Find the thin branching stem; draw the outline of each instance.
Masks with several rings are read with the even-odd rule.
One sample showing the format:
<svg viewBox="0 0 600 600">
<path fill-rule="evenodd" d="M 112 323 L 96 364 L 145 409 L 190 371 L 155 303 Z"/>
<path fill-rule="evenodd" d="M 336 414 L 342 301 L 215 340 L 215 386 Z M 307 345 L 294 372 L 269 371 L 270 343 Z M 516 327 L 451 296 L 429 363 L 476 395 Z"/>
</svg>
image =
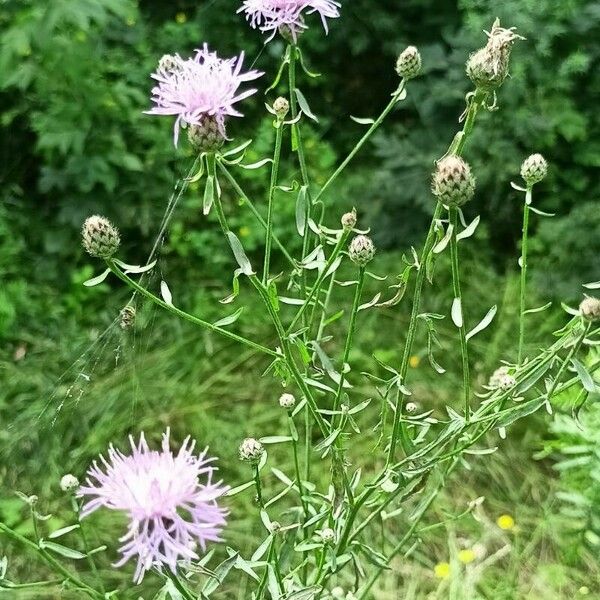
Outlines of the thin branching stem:
<svg viewBox="0 0 600 600">
<path fill-rule="evenodd" d="M 4 533 L 9 537 L 20 544 L 32 550 L 46 562 L 54 571 L 62 576 L 79 589 L 87 594 L 91 598 L 101 600 L 104 598 L 104 594 L 85 583 L 74 574 L 63 566 L 61 562 L 56 559 L 48 552 L 27 538 L 18 533 L 0 521 L 0 532 Z"/>
<path fill-rule="evenodd" d="M 168 303 L 140 285 L 123 272 L 120 269 L 110 258 L 106 264 L 114 274 L 120 279 L 143 296 L 159 306 L 183 319 L 245 345 L 270 356 L 276 358 L 281 357 L 277 352 L 239 335 L 222 328 L 188 313 Z"/>
<path fill-rule="evenodd" d="M 339 376 L 339 380 L 332 408 L 333 411 L 337 411 L 339 407 L 342 395 L 345 378 L 345 367 L 348 362 L 356 327 L 356 321 L 365 278 L 365 266 L 359 266 L 358 278 L 353 301 L 345 344 L 343 354 Z"/>
<path fill-rule="evenodd" d="M 425 242 L 419 261 L 408 331 L 399 372 L 400 383 L 405 384 L 408 367 L 416 332 L 417 319 L 420 309 L 420 299 L 426 275 L 427 263 L 436 239 L 435 232 L 436 224 L 442 214 L 443 206 L 438 201 L 433 215 Z M 398 386 L 395 390 L 393 427 L 386 461 L 386 468 L 394 462 L 398 437 L 400 440 L 405 454 L 410 454 L 413 445 L 402 419 L 405 396 Z M 478 91 L 469 102 L 463 128 L 455 137 L 446 154 L 453 153 L 457 155 L 461 155 L 474 126 L 476 116 L 483 98 Z"/>
<path fill-rule="evenodd" d="M 405 88 L 405 81 L 402 79 L 397 89 L 392 93 L 392 97 L 390 101 L 386 106 L 381 113 L 370 126 L 367 131 L 342 162 L 331 176 L 327 180 L 323 185 L 315 197 L 315 204 L 345 169 L 373 134 L 380 126 L 388 115 L 398 103 L 401 99 L 401 95 Z"/>
<path fill-rule="evenodd" d="M 524 338 L 525 332 L 525 313 L 527 270 L 528 236 L 529 222 L 529 218 L 532 189 L 529 185 L 526 191 L 523 215 L 521 252 L 520 267 L 521 271 L 520 276 L 520 297 L 519 332 L 518 355 L 517 364 L 521 365 L 523 357 Z"/>
<path fill-rule="evenodd" d="M 242 200 L 248 207 L 258 222 L 266 231 L 267 227 L 267 223 L 248 196 L 243 190 L 237 181 L 223 162 L 219 161 L 218 160 L 217 165 L 231 185 L 234 190 Z M 284 256 L 291 266 L 295 268 L 296 264 L 294 260 L 276 234 L 273 231 L 271 234 L 272 240 Z"/>
<path fill-rule="evenodd" d="M 267 224 L 265 240 L 265 248 L 263 274 L 263 285 L 267 283 L 269 276 L 271 251 L 273 236 L 273 217 L 274 199 L 277 183 L 281 152 L 284 125 L 281 120 L 277 118 L 276 125 L 276 137 L 271 174 L 270 184 L 268 198 Z"/>
<path fill-rule="evenodd" d="M 450 241 L 450 248 L 452 275 L 453 293 L 453 298 L 459 307 L 458 312 L 459 323 L 457 325 L 459 332 L 461 356 L 463 380 L 464 408 L 465 418 L 467 422 L 470 420 L 470 380 L 468 350 L 466 335 L 466 330 L 460 280 L 459 261 L 457 235 L 458 223 L 458 209 L 455 207 L 449 207 L 449 225 L 452 229 Z"/>
</svg>

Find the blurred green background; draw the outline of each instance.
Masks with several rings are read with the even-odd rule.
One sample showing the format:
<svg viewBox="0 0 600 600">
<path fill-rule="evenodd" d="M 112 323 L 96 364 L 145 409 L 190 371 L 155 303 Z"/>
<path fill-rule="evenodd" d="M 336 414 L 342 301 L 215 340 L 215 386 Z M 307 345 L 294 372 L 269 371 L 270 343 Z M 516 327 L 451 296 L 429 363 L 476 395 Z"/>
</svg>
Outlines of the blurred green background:
<svg viewBox="0 0 600 600">
<path fill-rule="evenodd" d="M 248 476 L 236 460 L 237 443 L 242 436 L 274 434 L 282 418 L 275 405 L 279 390 L 269 377 L 261 378 L 264 360 L 144 306 L 134 332 L 123 333 L 113 322 L 129 294 L 112 280 L 90 290 L 81 284 L 100 269 L 79 247 L 79 229 L 91 213 L 105 214 L 121 229 L 124 260 L 141 264 L 149 252 L 174 185 L 194 161 L 189 148 L 172 148 L 172 122 L 142 114 L 149 107 L 150 73 L 164 52 L 186 55 L 205 41 L 224 57 L 246 51 L 246 64 L 265 71 L 258 94 L 243 103 L 244 119 L 231 119 L 227 133 L 238 141 L 253 138 L 248 163 L 269 155 L 274 133 L 261 96 L 275 74 L 284 47 L 279 40 L 264 46 L 261 36 L 246 25 L 235 1 L 0 0 L 0 519 L 29 532 L 25 509 L 12 490 L 38 494 L 47 510 L 62 514 L 57 481 L 66 470 L 82 475 L 92 455 L 144 428 L 155 438 L 168 423 L 180 438 L 188 431 L 212 447 L 232 485 Z M 499 111 L 482 115 L 466 154 L 478 178 L 477 198 L 466 210 L 467 219 L 481 213 L 483 225 L 465 247 L 469 314 L 482 316 L 493 303 L 501 306 L 497 323 L 473 347 L 474 376 L 481 385 L 501 360 L 514 356 L 521 198 L 510 186 L 525 156 L 540 151 L 550 162 L 549 177 L 536 188 L 535 205 L 557 217 L 533 217 L 531 307 L 553 300 L 555 309 L 530 318 L 531 349 L 563 321 L 557 301 L 578 302 L 582 283 L 600 279 L 600 77 L 600 2 L 585 0 L 488 0 L 383 2 L 354 0 L 345 3 L 327 38 L 314 18 L 301 42 L 307 63 L 323 76 L 299 82 L 320 122 L 305 125 L 312 181 L 322 184 L 364 130 L 348 116 L 376 117 L 397 84 L 395 57 L 408 43 L 419 46 L 425 73 L 410 84 L 408 96 L 353 164 L 346 177 L 327 194 L 328 225 L 335 227 L 341 214 L 355 205 L 362 225 L 371 228 L 379 253 L 374 269 L 381 275 L 401 272 L 401 252 L 421 243 L 432 208 L 428 173 L 453 136 L 470 84 L 464 73 L 465 58 L 482 44 L 495 16 L 527 38 L 514 48 L 510 77 L 499 93 Z M 586 406 L 582 427 L 564 415 L 535 415 L 509 433 L 498 454 L 471 461 L 438 504 L 438 517 L 462 510 L 466 501 L 485 494 L 485 515 L 432 532 L 409 565 L 399 565 L 383 582 L 377 598 L 567 598 L 578 594 L 600 598 L 598 555 L 600 551 L 600 404 Z M 159 269 L 182 307 L 213 320 L 224 313 L 218 300 L 228 293 L 231 260 L 213 219 L 201 216 L 201 187 L 192 185 L 182 198 L 161 249 Z M 360 347 L 351 358 L 358 371 L 371 367 L 371 355 L 397 361 L 409 310 L 402 304 L 359 322 Z M 412 362 L 418 403 L 435 409 L 451 398 L 458 384 L 455 376 L 431 379 L 422 338 Z M 250 256 L 261 257 L 263 233 L 225 185 L 226 211 Z M 509 551 L 477 572 L 471 597 L 464 586 L 465 568 L 453 559 L 459 547 L 487 543 L 488 557 L 508 543 Z M 427 290 L 425 310 L 447 312 L 448 269 L 441 260 L 435 286 Z M 253 295 L 244 287 L 241 298 L 247 308 L 237 326 L 257 338 L 273 335 L 253 309 Z M 227 542 L 246 548 L 253 545 L 251 518 L 237 506 Z M 292 201 L 280 200 L 276 231 L 297 251 Z M 263 209 L 268 170 L 243 172 L 244 187 Z M 441 362 L 447 367 L 457 364 L 451 328 L 441 326 Z M 500 513 L 513 514 L 518 527 L 506 533 L 494 523 Z M 352 450 L 355 465 L 369 452 L 374 433 Z M 21 552 L 9 549 L 17 573 L 31 568 Z M 451 578 L 435 578 L 434 564 L 452 562 Z M 566 397 L 557 411 L 569 415 L 573 398 Z M 282 174 L 290 182 L 297 174 L 289 161 Z"/>
</svg>

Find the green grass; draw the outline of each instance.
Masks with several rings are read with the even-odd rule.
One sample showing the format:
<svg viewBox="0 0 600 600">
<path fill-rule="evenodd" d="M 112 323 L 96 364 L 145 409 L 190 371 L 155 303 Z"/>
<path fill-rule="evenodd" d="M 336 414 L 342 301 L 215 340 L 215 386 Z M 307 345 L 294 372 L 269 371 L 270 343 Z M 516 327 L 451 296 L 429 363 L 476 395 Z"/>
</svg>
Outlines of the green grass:
<svg viewBox="0 0 600 600">
<path fill-rule="evenodd" d="M 127 436 L 145 430 L 153 442 L 168 425 L 177 441 L 189 433 L 219 457 L 222 476 L 232 487 L 250 479 L 249 469 L 237 459 L 237 448 L 242 437 L 283 434 L 286 416 L 276 403 L 282 388 L 271 376 L 261 377 L 269 361 L 145 306 L 134 333 L 123 333 L 115 324 L 98 339 L 97 331 L 87 338 L 70 323 L 59 337 L 31 340 L 29 353 L 20 361 L 5 359 L 1 367 L 6 384 L 2 407 L 0 519 L 27 535 L 32 533 L 26 508 L 13 492 L 17 490 L 40 497 L 39 511 L 56 515 L 47 525 L 56 528 L 73 519 L 57 484 L 66 471 L 82 477 L 89 462 L 111 442 L 124 447 Z M 538 414 L 511 428 L 506 441 L 492 434 L 482 447 L 500 447 L 492 455 L 472 456 L 453 475 L 425 521 L 423 531 L 408 557 L 397 559 L 373 592 L 377 600 L 449 598 L 456 600 L 573 598 L 584 585 L 597 595 L 600 572 L 597 560 L 583 546 L 574 550 L 557 495 L 560 484 L 550 458 L 535 460 L 551 418 Z M 347 452 L 352 468 L 362 467 L 365 479 L 376 467 L 369 458 L 379 435 L 373 429 L 380 407 L 371 383 L 357 374 L 371 362 L 371 353 L 392 364 L 398 360 L 406 325 L 406 305 L 390 309 L 360 313 L 358 333 L 361 351 L 351 355 L 355 398 L 374 397 L 369 409 L 360 415 L 362 434 Z M 502 278 L 473 264 L 467 284 L 467 317 L 474 325 L 492 304 L 500 303 L 497 323 L 472 341 L 473 380 L 479 387 L 502 358 L 510 358 L 515 342 L 515 277 Z M 461 381 L 448 375 L 434 377 L 425 353 L 425 337 L 420 336 L 411 375 L 414 401 L 440 415 L 444 405 L 459 403 Z M 248 557 L 264 537 L 250 491 L 234 497 L 225 541 Z M 114 571 L 108 563 L 116 557 L 115 532 L 123 527 L 120 519 L 101 513 L 89 519 L 96 528 L 93 544 L 108 544 L 108 559 L 101 565 L 112 585 L 128 581 L 130 568 Z M 9 557 L 9 577 L 16 582 L 49 577 L 47 570 L 20 549 L 2 541 L 2 549 Z M 405 515 L 419 498 L 418 494 L 407 502 L 398 517 L 372 526 L 369 533 L 373 547 L 385 547 L 408 526 Z M 239 325 L 250 337 L 274 342 L 273 336 L 256 314 L 256 305 L 245 287 L 238 303 L 249 304 Z M 435 358 L 451 371 L 461 358 L 455 355 L 455 329 L 443 320 L 438 327 L 441 343 Z M 437 293 L 449 276 L 446 263 L 439 262 L 435 289 L 427 290 L 424 311 L 447 313 L 449 299 Z M 531 318 L 532 343 L 548 334 L 561 317 L 556 313 Z M 231 576 L 219 597 L 247 599 L 244 577 Z M 290 473 L 293 467 L 285 448 L 271 447 L 269 465 Z M 459 549 L 485 546 L 485 556 L 465 567 L 457 560 Z M 329 480 L 328 460 L 312 469 L 320 492 L 326 493 Z M 158 582 L 150 575 L 140 589 L 132 589 L 124 598 L 150 597 Z M 213 292 L 199 300 L 191 294 L 181 302 L 201 303 L 207 312 L 219 310 Z M 377 272 L 392 272 L 400 257 L 388 254 L 375 263 Z M 494 523 L 500 514 L 511 514 L 517 523 L 514 531 L 504 532 Z M 281 484 L 266 469 L 264 479 L 267 495 L 281 490 Z M 439 562 L 451 563 L 451 577 L 436 579 L 433 568 Z M 95 343 L 60 380 L 59 375 L 80 353 L 76 340 L 85 347 Z M 58 590 L 46 592 L 13 597 L 64 598 Z M 366 300 L 387 284 L 369 280 Z M 285 500 L 270 515 L 286 523 Z M 332 584 L 351 589 L 352 577 L 348 573 Z M 121 305 L 121 294 L 108 299 L 115 315 Z M 481 506 L 457 519 L 480 496 L 485 498 Z M 331 355 L 340 350 L 330 343 L 325 348 Z M 337 322 L 331 333 L 346 325 L 343 318 Z"/>
</svg>

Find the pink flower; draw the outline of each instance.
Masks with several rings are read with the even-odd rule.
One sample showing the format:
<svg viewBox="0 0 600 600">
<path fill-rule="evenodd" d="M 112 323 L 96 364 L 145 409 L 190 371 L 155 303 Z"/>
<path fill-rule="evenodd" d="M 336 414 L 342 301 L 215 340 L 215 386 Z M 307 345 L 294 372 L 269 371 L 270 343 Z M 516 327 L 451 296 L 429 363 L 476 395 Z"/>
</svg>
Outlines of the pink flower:
<svg viewBox="0 0 600 600">
<path fill-rule="evenodd" d="M 294 41 L 302 30 L 306 29 L 302 12 L 306 11 L 309 14 L 317 12 L 321 18 L 322 23 L 326 33 L 328 32 L 327 18 L 339 18 L 339 8 L 341 4 L 334 0 L 244 0 L 242 6 L 237 12 L 245 12 L 247 19 L 253 28 L 257 27 L 263 32 L 271 32 L 270 39 L 282 28 L 289 31 Z"/>
<path fill-rule="evenodd" d="M 100 456 L 102 467 L 95 461 L 88 471 L 86 481 L 78 490 L 78 496 L 87 498 L 81 510 L 83 518 L 101 507 L 125 512 L 130 520 L 126 534 L 120 538 L 122 558 L 115 566 L 121 566 L 131 558 L 138 558 L 133 581 L 140 583 L 146 571 L 154 566 L 160 569 L 166 565 L 175 573 L 178 559 L 186 562 L 199 558 L 195 550 L 197 544 L 204 552 L 208 541 L 220 541 L 219 535 L 226 522 L 227 511 L 219 507 L 215 501 L 228 489 L 219 481 L 214 483 L 213 476 L 216 468 L 210 465 L 215 459 L 206 457 L 206 450 L 198 455 L 193 454 L 195 443 L 186 438 L 176 456 L 170 449 L 169 430 L 163 434 L 161 451 L 150 450 L 142 432 L 137 446 L 130 435 L 131 455 L 125 455 L 111 445 L 108 452 L 108 460 Z"/>
<path fill-rule="evenodd" d="M 252 89 L 239 93 L 238 88 L 244 82 L 256 79 L 264 73 L 254 70 L 241 73 L 244 56 L 243 51 L 239 56 L 228 59 L 220 59 L 215 52 L 210 52 L 205 44 L 202 50 L 196 50 L 195 56 L 186 60 L 182 59 L 177 55 L 163 57 L 156 72 L 150 76 L 159 83 L 152 89 L 152 100 L 156 105 L 145 113 L 157 115 L 175 115 L 177 118 L 174 125 L 174 142 L 177 146 L 180 126 L 193 125 L 200 125 L 204 117 L 210 117 L 215 119 L 221 132 L 225 138 L 224 120 L 226 116 L 244 116 L 234 108 L 234 104 L 254 94 L 258 90 Z"/>
</svg>

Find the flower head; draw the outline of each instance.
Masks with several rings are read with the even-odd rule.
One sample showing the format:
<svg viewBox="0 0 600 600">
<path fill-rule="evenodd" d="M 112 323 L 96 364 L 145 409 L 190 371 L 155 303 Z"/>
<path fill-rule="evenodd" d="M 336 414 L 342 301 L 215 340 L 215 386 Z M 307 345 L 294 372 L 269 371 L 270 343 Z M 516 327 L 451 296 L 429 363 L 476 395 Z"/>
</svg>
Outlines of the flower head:
<svg viewBox="0 0 600 600">
<path fill-rule="evenodd" d="M 444 205 L 454 207 L 459 207 L 472 199 L 475 191 L 475 179 L 471 173 L 470 167 L 461 157 L 454 155 L 448 155 L 437 162 L 437 168 L 432 177 L 432 191 Z"/>
<path fill-rule="evenodd" d="M 528 186 L 532 186 L 541 181 L 546 177 L 548 168 L 547 162 L 541 154 L 537 153 L 529 156 L 521 165 L 521 175 Z"/>
<path fill-rule="evenodd" d="M 87 218 L 82 227 L 82 244 L 85 250 L 93 257 L 108 259 L 114 255 L 120 244 L 120 238 L 118 230 L 112 224 L 109 220 L 104 217 L 96 215 Z"/>
<path fill-rule="evenodd" d="M 196 50 L 195 56 L 183 61 L 179 56 L 162 58 L 156 72 L 150 76 L 158 82 L 152 90 L 152 100 L 156 105 L 145 113 L 156 115 L 172 115 L 177 116 L 174 127 L 174 142 L 177 146 L 180 127 L 203 125 L 206 119 L 215 123 L 221 136 L 225 140 L 225 116 L 244 116 L 234 108 L 234 104 L 254 94 L 258 90 L 254 89 L 238 92 L 238 88 L 242 83 L 256 79 L 262 75 L 260 71 L 252 70 L 241 73 L 244 56 L 243 52 L 238 56 L 227 59 L 220 59 L 215 52 L 211 52 L 205 44 L 201 50 Z"/>
<path fill-rule="evenodd" d="M 349 248 L 349 255 L 351 260 L 356 264 L 363 267 L 372 260 L 375 254 L 375 247 L 371 239 L 364 235 L 358 235 L 352 239 Z"/>
<path fill-rule="evenodd" d="M 252 28 L 258 28 L 264 33 L 270 33 L 269 41 L 279 32 L 290 37 L 295 42 L 299 34 L 306 28 L 303 14 L 319 13 L 325 32 L 328 32 L 327 18 L 339 18 L 339 8 L 341 4 L 334 0 L 244 0 L 237 12 L 244 12 Z"/>
<path fill-rule="evenodd" d="M 62 491 L 67 492 L 74 492 L 79 486 L 79 481 L 74 475 L 70 474 L 66 474 L 61 478 L 60 483 L 60 487 Z"/>
<path fill-rule="evenodd" d="M 396 65 L 396 71 L 398 75 L 406 80 L 408 80 L 418 76 L 421 71 L 422 63 L 421 55 L 415 46 L 408 46 L 398 57 Z"/>
<path fill-rule="evenodd" d="M 216 501 L 228 489 L 219 482 L 212 481 L 216 468 L 210 464 L 216 459 L 206 457 L 206 451 L 194 455 L 195 442 L 186 437 L 177 455 L 170 450 L 169 430 L 163 434 L 161 451 L 150 450 L 142 432 L 137 445 L 130 436 L 131 454 L 127 455 L 110 446 L 107 459 L 100 455 L 101 466 L 95 461 L 88 471 L 86 481 L 78 490 L 78 496 L 86 499 L 81 512 L 83 518 L 101 507 L 125 512 L 130 519 L 127 533 L 120 538 L 122 559 L 114 566 L 120 566 L 132 558 L 138 559 L 133 581 L 139 583 L 150 568 L 168 566 L 174 573 L 178 560 L 188 561 L 199 558 L 195 551 L 196 544 L 205 550 L 207 541 L 220 541 L 219 535 L 225 523 L 226 510 L 219 507 Z"/>
</svg>

